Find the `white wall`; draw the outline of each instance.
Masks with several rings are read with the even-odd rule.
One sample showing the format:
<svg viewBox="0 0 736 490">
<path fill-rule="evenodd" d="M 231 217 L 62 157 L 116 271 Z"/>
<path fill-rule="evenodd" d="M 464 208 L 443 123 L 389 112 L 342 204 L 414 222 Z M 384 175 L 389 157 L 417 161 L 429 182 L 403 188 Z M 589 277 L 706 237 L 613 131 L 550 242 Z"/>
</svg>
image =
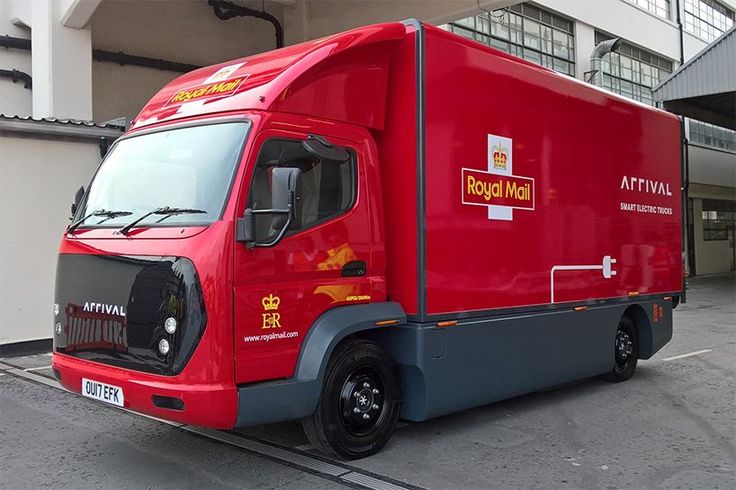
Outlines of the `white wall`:
<svg viewBox="0 0 736 490">
<path fill-rule="evenodd" d="M 624 0 L 537 0 L 536 3 L 601 30 L 622 38 L 629 42 L 676 61 L 680 58 L 679 30 L 675 21 L 676 17 L 673 10 L 672 20 L 663 19 Z M 706 42 L 687 33 L 684 37 L 685 59 L 691 57 L 706 46 Z M 585 65 L 583 71 L 589 70 L 588 59 L 593 46 L 578 53 L 578 64 Z"/>
<path fill-rule="evenodd" d="M 30 115 L 32 110 L 32 90 L 25 89 L 22 82 L 13 83 L 12 79 L 0 78 L 0 114 L 11 115 Z M 0 35 L 7 35 L 27 39 L 31 38 L 30 30 L 12 24 L 11 20 L 15 18 L 30 19 L 30 3 L 7 0 L 0 0 Z M 16 69 L 32 75 L 31 58 L 29 51 L 10 49 L 0 49 L 0 69 Z"/>
<path fill-rule="evenodd" d="M 719 186 L 727 186 L 732 188 L 736 188 L 736 154 L 728 152 L 697 146 L 692 144 L 688 146 L 690 168 L 689 177 L 691 182 Z M 736 189 L 734 189 L 734 194 L 733 199 L 736 199 Z"/>
<path fill-rule="evenodd" d="M 158 1 L 131 0 L 127 1 L 102 1 L 92 19 L 92 44 L 95 48 L 203 66 L 246 56 L 275 48 L 276 44 L 273 27 L 269 22 L 255 18 L 235 18 L 225 21 L 219 20 L 205 0 L 162 0 Z M 93 61 L 93 100 L 94 120 L 102 121 L 122 116 L 135 116 L 152 95 L 169 81 L 177 77 L 180 73 L 135 66 L 121 66 L 114 63 Z M 281 18 L 281 5 L 267 1 L 267 12 Z M 261 2 L 239 2 L 249 7 L 261 9 Z"/>
<path fill-rule="evenodd" d="M 70 206 L 76 191 L 81 184 L 86 186 L 100 159 L 98 143 L 91 139 L 89 143 L 42 140 L 5 135 L 0 135 L 0 236 L 0 344 L 52 337 L 52 310 L 57 252 L 62 232 L 69 222 Z"/>
</svg>

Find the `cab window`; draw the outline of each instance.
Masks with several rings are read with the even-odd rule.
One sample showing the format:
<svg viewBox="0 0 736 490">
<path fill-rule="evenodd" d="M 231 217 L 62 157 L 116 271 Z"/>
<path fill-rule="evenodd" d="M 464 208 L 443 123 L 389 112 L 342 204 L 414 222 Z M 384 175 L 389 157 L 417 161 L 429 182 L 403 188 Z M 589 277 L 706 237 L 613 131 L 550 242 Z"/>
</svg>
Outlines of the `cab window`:
<svg viewBox="0 0 736 490">
<path fill-rule="evenodd" d="M 271 176 L 274 168 L 283 167 L 295 167 L 301 170 L 296 189 L 295 217 L 290 227 L 290 233 L 308 228 L 339 215 L 351 208 L 355 199 L 356 187 L 355 155 L 350 151 L 351 158 L 345 162 L 323 161 L 306 151 L 301 145 L 301 141 L 278 139 L 273 139 L 264 143 L 258 156 L 249 193 L 248 207 L 255 209 L 272 209 Z M 268 215 L 258 215 L 255 225 L 256 241 L 267 240 L 279 233 L 281 217 Z"/>
</svg>

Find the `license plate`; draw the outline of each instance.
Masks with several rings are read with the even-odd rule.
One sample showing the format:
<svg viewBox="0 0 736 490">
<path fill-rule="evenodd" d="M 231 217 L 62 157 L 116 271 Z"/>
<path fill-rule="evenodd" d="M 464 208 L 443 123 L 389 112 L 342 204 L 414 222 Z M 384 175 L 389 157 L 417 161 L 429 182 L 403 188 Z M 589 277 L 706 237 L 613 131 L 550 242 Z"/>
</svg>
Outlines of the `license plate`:
<svg viewBox="0 0 736 490">
<path fill-rule="evenodd" d="M 123 391 L 120 387 L 84 378 L 82 378 L 82 395 L 86 397 L 94 399 L 122 407 L 124 406 L 124 400 Z"/>
</svg>

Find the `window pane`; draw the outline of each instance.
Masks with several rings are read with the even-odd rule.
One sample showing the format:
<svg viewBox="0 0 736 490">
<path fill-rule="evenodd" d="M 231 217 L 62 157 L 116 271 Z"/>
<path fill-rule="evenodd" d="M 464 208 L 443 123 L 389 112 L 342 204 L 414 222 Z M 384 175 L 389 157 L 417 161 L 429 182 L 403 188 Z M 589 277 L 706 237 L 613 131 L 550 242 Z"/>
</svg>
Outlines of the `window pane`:
<svg viewBox="0 0 736 490">
<path fill-rule="evenodd" d="M 245 123 L 226 123 L 167 130 L 131 137 L 118 141 L 102 163 L 89 188 L 86 201 L 80 208 L 78 217 L 102 209 L 133 213 L 106 220 L 104 225 L 121 226 L 155 209 L 167 206 L 198 209 L 205 212 L 170 216 L 162 225 L 193 223 L 210 223 L 219 219 L 228 194 L 231 181 L 250 124 Z M 154 219 L 143 222 L 148 226 L 154 226 Z"/>
<path fill-rule="evenodd" d="M 523 22 L 524 30 L 524 45 L 533 49 L 540 50 L 540 24 L 536 22 L 526 19 L 525 18 Z"/>
<path fill-rule="evenodd" d="M 523 57 L 528 60 L 534 62 L 538 64 L 541 64 L 541 56 L 538 52 L 528 49 L 525 48 L 523 51 Z"/>
<path fill-rule="evenodd" d="M 296 204 L 294 222 L 290 227 L 291 230 L 300 230 L 337 215 L 349 208 L 354 200 L 355 184 L 354 157 L 342 164 L 318 159 L 303 149 L 300 141 L 290 140 L 271 140 L 264 143 L 258 158 L 254 172 L 248 200 L 249 206 L 254 209 L 270 209 L 278 204 L 272 202 L 273 177 L 275 169 L 296 168 L 301 170 L 297 183 Z M 261 214 L 256 216 L 256 240 L 264 240 L 272 238 L 280 232 L 284 223 L 284 215 Z"/>
</svg>

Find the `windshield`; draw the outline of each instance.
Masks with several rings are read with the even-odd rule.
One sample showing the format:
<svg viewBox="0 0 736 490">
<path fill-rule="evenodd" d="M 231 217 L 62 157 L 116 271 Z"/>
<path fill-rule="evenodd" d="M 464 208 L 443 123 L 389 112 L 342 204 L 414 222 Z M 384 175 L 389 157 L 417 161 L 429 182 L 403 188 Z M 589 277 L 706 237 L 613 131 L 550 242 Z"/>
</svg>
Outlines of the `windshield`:
<svg viewBox="0 0 736 490">
<path fill-rule="evenodd" d="M 159 208 L 179 208 L 199 211 L 171 215 L 164 221 L 157 223 L 162 216 L 153 216 L 142 221 L 139 226 L 162 226 L 196 224 L 208 224 L 219 219 L 229 191 L 234 172 L 250 126 L 249 122 L 237 122 L 206 125 L 168 130 L 131 137 L 117 142 L 98 170 L 90 186 L 86 200 L 74 216 L 77 220 L 93 213 L 108 212 L 103 216 L 93 215 L 80 227 L 120 227 Z"/>
</svg>

